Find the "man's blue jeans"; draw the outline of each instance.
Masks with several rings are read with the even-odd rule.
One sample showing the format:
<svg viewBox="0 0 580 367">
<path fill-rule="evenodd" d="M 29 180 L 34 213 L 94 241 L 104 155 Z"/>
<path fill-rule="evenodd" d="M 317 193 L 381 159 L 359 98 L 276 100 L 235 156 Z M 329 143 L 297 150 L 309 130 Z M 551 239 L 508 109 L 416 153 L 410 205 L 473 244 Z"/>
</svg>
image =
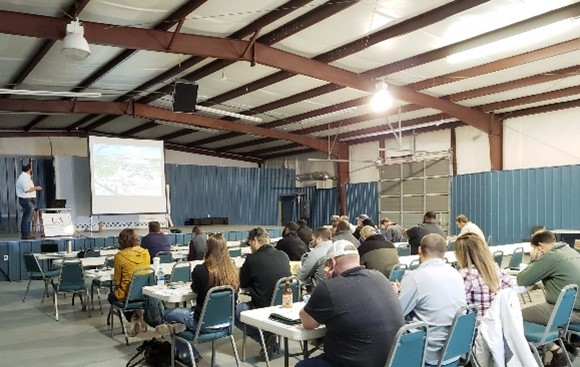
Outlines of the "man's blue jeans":
<svg viewBox="0 0 580 367">
<path fill-rule="evenodd" d="M 246 330 L 246 335 L 260 344 L 259 332 L 257 328 L 251 326 L 244 323 L 240 321 L 241 312 L 253 309 L 255 308 L 251 302 L 246 303 L 241 303 L 236 306 L 235 315 L 235 326 L 243 331 L 245 326 Z"/>
<path fill-rule="evenodd" d="M 19 203 L 22 208 L 21 229 L 21 234 L 22 238 L 30 237 L 31 233 L 32 221 L 33 213 L 35 205 L 35 198 L 19 198 Z"/>
</svg>

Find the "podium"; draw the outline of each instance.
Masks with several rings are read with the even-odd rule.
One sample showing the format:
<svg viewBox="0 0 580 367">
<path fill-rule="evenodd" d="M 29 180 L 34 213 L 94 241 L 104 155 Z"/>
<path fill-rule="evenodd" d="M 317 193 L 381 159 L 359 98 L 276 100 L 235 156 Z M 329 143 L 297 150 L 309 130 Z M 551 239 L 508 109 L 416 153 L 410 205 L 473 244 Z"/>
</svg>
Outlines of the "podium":
<svg viewBox="0 0 580 367">
<path fill-rule="evenodd" d="M 74 236 L 75 231 L 75 227 L 73 224 L 70 208 L 46 208 L 44 209 L 39 209 L 39 218 L 44 237 Z"/>
</svg>

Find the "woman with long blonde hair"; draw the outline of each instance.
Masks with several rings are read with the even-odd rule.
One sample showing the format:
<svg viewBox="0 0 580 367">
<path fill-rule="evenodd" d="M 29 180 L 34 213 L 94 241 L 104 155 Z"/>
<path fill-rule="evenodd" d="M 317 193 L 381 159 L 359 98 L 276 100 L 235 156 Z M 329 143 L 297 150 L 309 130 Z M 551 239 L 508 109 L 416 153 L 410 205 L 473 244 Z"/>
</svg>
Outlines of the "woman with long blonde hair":
<svg viewBox="0 0 580 367">
<path fill-rule="evenodd" d="M 456 258 L 465 285 L 466 299 L 469 304 L 476 304 L 479 306 L 478 311 L 478 322 L 490 306 L 495 296 L 501 289 L 506 288 L 513 287 L 514 283 L 507 273 L 496 264 L 487 245 L 477 234 L 471 233 L 467 233 L 458 237 L 455 244 L 455 250 Z"/>
<path fill-rule="evenodd" d="M 177 332 L 184 331 L 186 328 L 194 331 L 197 327 L 202 308 L 208 291 L 212 287 L 224 285 L 229 285 L 233 287 L 236 294 L 239 288 L 239 276 L 238 271 L 228 252 L 227 243 L 222 234 L 211 235 L 207 241 L 207 245 L 203 263 L 195 266 L 192 272 L 191 290 L 197 294 L 196 305 L 193 309 L 189 308 L 177 308 L 167 311 L 163 318 L 166 323 L 157 327 L 156 331 L 162 334 L 168 334 L 173 331 Z M 178 342 L 177 347 L 180 356 L 187 356 L 187 350 Z M 194 356 L 196 363 L 201 360 L 201 356 L 197 350 L 193 348 Z"/>
</svg>

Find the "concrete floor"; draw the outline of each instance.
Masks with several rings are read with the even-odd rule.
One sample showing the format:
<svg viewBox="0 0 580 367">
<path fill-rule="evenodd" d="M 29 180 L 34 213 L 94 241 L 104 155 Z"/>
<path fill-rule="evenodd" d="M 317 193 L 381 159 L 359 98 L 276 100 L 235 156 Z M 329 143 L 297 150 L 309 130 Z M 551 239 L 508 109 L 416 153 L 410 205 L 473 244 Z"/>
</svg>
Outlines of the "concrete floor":
<svg viewBox="0 0 580 367">
<path fill-rule="evenodd" d="M 130 339 L 130 345 L 126 346 L 120 329 L 116 329 L 115 339 L 111 338 L 106 323 L 106 314 L 109 306 L 104 307 L 104 314 L 100 314 L 97 303 L 96 308 L 89 319 L 87 312 L 81 310 L 78 298 L 72 307 L 69 297 L 59 296 L 59 322 L 55 321 L 52 299 L 46 299 L 41 304 L 42 282 L 33 280 L 26 302 L 21 302 L 27 282 L 21 282 L 0 282 L 0 366 L 88 366 L 94 367 L 117 366 L 124 366 L 135 353 L 141 342 L 156 336 L 152 329 Z M 230 344 L 227 339 L 217 343 L 216 366 L 234 366 L 235 364 Z M 242 366 L 255 366 L 264 367 L 265 363 L 258 360 L 259 345 L 248 339 L 248 357 L 246 362 L 241 363 Z M 211 355 L 211 347 L 209 343 L 200 345 L 199 350 L 204 358 L 199 365 L 203 367 L 210 365 Z M 283 367 L 283 355 L 276 355 L 271 363 L 273 367 Z M 542 290 L 531 291 L 533 303 L 543 300 Z M 241 354 L 242 336 L 240 331 L 236 329 L 235 336 L 239 353 Z M 299 352 L 299 344 L 290 341 L 291 352 Z M 289 365 L 293 366 L 299 359 L 291 357 Z M 574 367 L 580 367 L 580 357 L 574 363 Z"/>
<path fill-rule="evenodd" d="M 59 322 L 55 321 L 52 299 L 46 299 L 41 303 L 43 288 L 41 281 L 33 281 L 25 303 L 21 302 L 28 281 L 20 282 L 0 282 L 0 367 L 17 366 L 21 367 L 44 366 L 58 367 L 71 366 L 88 366 L 95 367 L 124 366 L 136 352 L 136 348 L 144 341 L 156 336 L 152 329 L 133 338 L 129 338 L 130 345 L 126 346 L 120 328 L 116 328 L 115 339 L 111 338 L 106 321 L 107 306 L 103 308 L 104 314 L 99 313 L 95 295 L 95 310 L 89 319 L 87 312 L 82 310 L 77 297 L 72 307 L 70 295 L 65 299 L 59 295 Z M 227 338 L 216 344 L 216 360 L 214 366 L 235 366 L 232 349 Z M 259 361 L 257 357 L 260 349 L 258 344 L 248 338 L 247 361 L 240 366 L 256 366 L 265 367 L 265 362 Z M 211 343 L 204 343 L 198 348 L 203 357 L 200 367 L 210 366 L 211 358 Z M 238 350 L 241 357 L 242 331 L 235 329 L 235 337 Z M 283 356 L 275 354 L 271 367 L 283 367 Z M 299 343 L 290 341 L 291 352 L 299 352 Z M 298 359 L 290 357 L 290 365 L 297 363 Z M 114 325 L 119 326 L 117 318 Z"/>
</svg>

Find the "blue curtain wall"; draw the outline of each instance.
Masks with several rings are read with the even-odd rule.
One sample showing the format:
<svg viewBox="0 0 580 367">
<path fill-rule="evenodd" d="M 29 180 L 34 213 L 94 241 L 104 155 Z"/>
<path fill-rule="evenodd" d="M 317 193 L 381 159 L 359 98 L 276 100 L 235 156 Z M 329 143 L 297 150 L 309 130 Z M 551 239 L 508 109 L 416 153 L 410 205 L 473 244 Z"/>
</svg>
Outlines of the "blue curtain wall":
<svg viewBox="0 0 580 367">
<path fill-rule="evenodd" d="M 28 163 L 29 158 L 6 156 L 0 156 L 0 187 L 4 188 L 0 191 L 0 233 L 15 233 L 19 232 L 19 222 L 21 215 L 21 209 L 18 203 L 15 190 L 15 184 L 18 177 L 22 171 L 22 165 Z M 43 190 L 37 192 L 37 207 L 43 208 L 54 199 L 55 188 L 54 175 L 54 167 L 52 158 L 41 158 L 31 157 L 33 170 L 33 180 L 35 184 L 43 187 Z"/>
<path fill-rule="evenodd" d="M 173 222 L 177 225 L 183 225 L 190 217 L 229 217 L 229 224 L 237 224 L 250 225 L 254 224 L 267 225 L 279 225 L 279 199 L 281 195 L 292 195 L 296 193 L 295 178 L 295 170 L 277 169 L 225 167 L 181 165 L 166 165 L 166 181 L 170 186 L 170 195 L 171 215 Z"/>
<path fill-rule="evenodd" d="M 532 226 L 545 226 L 550 229 L 580 229 L 580 193 L 575 185 L 580 181 L 580 166 L 563 166 L 545 168 L 490 172 L 456 176 L 452 182 L 452 218 L 459 214 L 464 214 L 480 227 L 487 236 L 491 235 L 493 245 L 520 242 L 531 237 Z M 458 232 L 458 228 L 453 228 L 454 233 Z"/>
<path fill-rule="evenodd" d="M 352 222 L 354 223 L 356 218 L 361 214 L 367 214 L 372 219 L 374 223 L 378 225 L 378 199 L 378 189 L 379 185 L 378 182 L 369 182 L 367 183 L 348 184 L 346 188 L 347 195 L 346 199 L 347 203 L 347 214 Z"/>
</svg>

